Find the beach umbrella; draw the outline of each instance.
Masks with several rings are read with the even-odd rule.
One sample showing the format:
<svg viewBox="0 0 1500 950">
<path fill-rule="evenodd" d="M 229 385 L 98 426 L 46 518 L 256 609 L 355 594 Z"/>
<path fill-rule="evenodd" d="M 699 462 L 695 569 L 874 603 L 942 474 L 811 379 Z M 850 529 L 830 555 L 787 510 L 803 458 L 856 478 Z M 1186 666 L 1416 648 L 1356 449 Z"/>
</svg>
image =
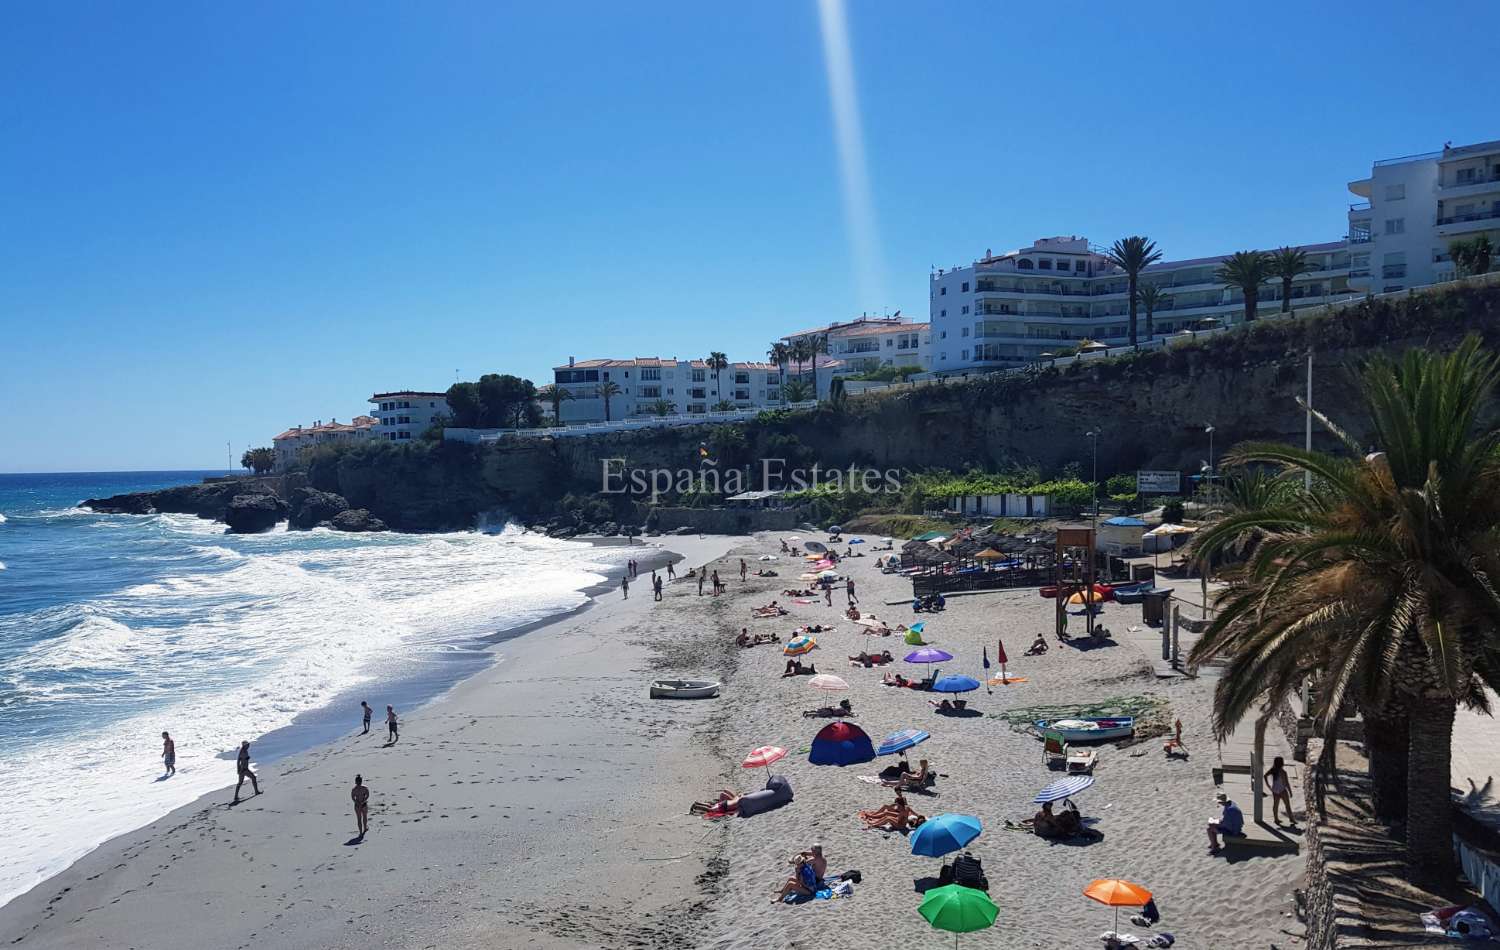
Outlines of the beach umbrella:
<svg viewBox="0 0 1500 950">
<path fill-rule="evenodd" d="M 816 647 L 816 639 L 805 635 L 792 638 L 784 647 L 784 655 L 791 656 L 799 655 L 807 653 Z"/>
<path fill-rule="evenodd" d="M 842 529 L 840 525 L 833 525 L 829 527 L 828 532 L 830 534 L 837 535 L 842 533 Z"/>
<path fill-rule="evenodd" d="M 838 571 L 831 569 L 824 569 L 818 573 L 818 578 L 825 578 L 833 580 L 837 580 L 841 576 Z"/>
<path fill-rule="evenodd" d="M 953 655 L 937 648 L 924 648 L 912 652 L 904 658 L 905 662 L 912 663 L 938 663 L 953 660 Z"/>
<path fill-rule="evenodd" d="M 877 755 L 886 755 L 900 753 L 930 738 L 930 733 L 917 729 L 905 729 L 888 735 L 882 740 L 877 750 Z"/>
<path fill-rule="evenodd" d="M 765 767 L 769 776 L 769 765 L 783 758 L 788 754 L 786 749 L 771 744 L 754 749 L 743 761 L 741 766 L 745 768 L 760 767 Z"/>
<path fill-rule="evenodd" d="M 1090 775 L 1074 775 L 1052 782 L 1037 794 L 1034 799 L 1034 803 L 1041 804 L 1058 801 L 1069 798 L 1091 787 L 1094 782 L 1094 777 Z"/>
<path fill-rule="evenodd" d="M 811 541 L 804 544 L 805 549 L 810 552 L 816 552 L 821 553 L 826 551 L 827 549 L 823 543 L 815 541 Z"/>
<path fill-rule="evenodd" d="M 1118 934 L 1118 915 L 1120 907 L 1140 907 L 1152 900 L 1152 893 L 1140 885 L 1117 879 L 1100 879 L 1091 882 L 1083 891 L 1084 896 L 1115 909 L 1114 933 Z"/>
<path fill-rule="evenodd" d="M 918 911 L 933 928 L 955 933 L 955 948 L 958 944 L 958 934 L 986 929 L 992 926 L 998 914 L 998 908 L 983 891 L 955 884 L 929 889 L 925 894 Z"/>
<path fill-rule="evenodd" d="M 777 556 L 773 554 L 766 554 L 760 556 L 757 560 L 764 561 L 773 561 L 777 559 Z"/>
<path fill-rule="evenodd" d="M 976 690 L 982 685 L 977 679 L 964 675 L 950 675 L 938 678 L 932 687 L 932 691 L 948 693 L 961 693 Z"/>
<path fill-rule="evenodd" d="M 924 645 L 926 641 L 922 640 L 921 631 L 914 629 L 910 629 L 904 637 L 904 642 L 909 645 L 914 645 L 919 646 Z"/>
<path fill-rule="evenodd" d="M 807 683 L 812 688 L 832 691 L 849 690 L 849 684 L 841 678 L 831 674 L 820 674 L 813 676 Z"/>
<path fill-rule="evenodd" d="M 979 560 L 997 560 L 1002 559 L 1006 556 L 992 548 L 986 548 L 972 556 Z"/>
<path fill-rule="evenodd" d="M 815 581 L 819 579 L 816 573 L 807 572 L 799 575 L 799 579 L 805 581 Z"/>
<path fill-rule="evenodd" d="M 979 836 L 983 826 L 977 817 L 957 814 L 944 814 L 928 819 L 911 834 L 912 854 L 922 856 L 939 857 L 963 848 Z"/>
<path fill-rule="evenodd" d="M 815 765 L 835 765 L 842 766 L 870 761 L 875 758 L 874 747 L 868 735 L 857 725 L 844 721 L 827 724 L 818 732 L 811 743 L 809 762 Z"/>
<path fill-rule="evenodd" d="M 864 538 L 853 538 L 848 541 L 848 544 L 852 545 L 857 544 L 862 544 L 866 543 Z"/>
</svg>

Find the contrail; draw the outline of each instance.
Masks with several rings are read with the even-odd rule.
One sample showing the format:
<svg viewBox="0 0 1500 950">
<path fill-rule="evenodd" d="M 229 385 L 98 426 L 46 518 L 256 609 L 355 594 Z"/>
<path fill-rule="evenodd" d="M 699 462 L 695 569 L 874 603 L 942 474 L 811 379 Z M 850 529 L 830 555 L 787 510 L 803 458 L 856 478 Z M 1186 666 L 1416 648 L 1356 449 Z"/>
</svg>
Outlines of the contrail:
<svg viewBox="0 0 1500 950">
<path fill-rule="evenodd" d="M 857 287 L 863 307 L 878 308 L 886 302 L 880 247 L 870 186 L 856 91 L 844 0 L 818 0 L 820 25 L 839 162 L 845 217 L 853 254 Z"/>
</svg>

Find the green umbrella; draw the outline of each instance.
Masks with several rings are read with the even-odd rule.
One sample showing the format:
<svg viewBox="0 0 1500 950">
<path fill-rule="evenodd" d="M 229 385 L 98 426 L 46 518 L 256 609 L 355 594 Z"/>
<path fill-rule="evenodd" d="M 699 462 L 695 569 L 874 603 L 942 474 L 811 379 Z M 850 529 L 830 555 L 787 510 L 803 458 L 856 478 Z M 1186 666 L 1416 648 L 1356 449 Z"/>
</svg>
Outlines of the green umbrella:
<svg viewBox="0 0 1500 950">
<path fill-rule="evenodd" d="M 993 925 L 999 909 L 984 892 L 955 884 L 927 890 L 918 911 L 935 928 L 955 933 L 955 948 L 958 943 L 957 934 L 989 928 Z"/>
</svg>

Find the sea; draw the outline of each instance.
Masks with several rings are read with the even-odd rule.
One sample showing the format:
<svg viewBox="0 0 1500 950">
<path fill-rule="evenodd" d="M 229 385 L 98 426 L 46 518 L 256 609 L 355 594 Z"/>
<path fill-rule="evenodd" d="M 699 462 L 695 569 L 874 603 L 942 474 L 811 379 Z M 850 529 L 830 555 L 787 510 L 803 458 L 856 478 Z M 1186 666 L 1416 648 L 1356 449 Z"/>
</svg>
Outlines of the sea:
<svg viewBox="0 0 1500 950">
<path fill-rule="evenodd" d="M 142 826 L 234 779 L 233 753 L 242 739 L 251 739 L 258 764 L 272 761 L 357 729 L 361 698 L 382 714 L 388 702 L 405 711 L 497 659 L 492 645 L 587 604 L 591 590 L 618 573 L 633 549 L 551 539 L 502 523 L 446 534 L 348 534 L 322 529 L 233 536 L 220 524 L 187 515 L 102 515 L 77 507 L 81 499 L 193 483 L 214 472 L 0 474 L 0 830 L 0 905 L 22 893 L 110 838 Z M 160 754 L 164 729 L 176 740 L 177 774 L 165 779 Z"/>
</svg>

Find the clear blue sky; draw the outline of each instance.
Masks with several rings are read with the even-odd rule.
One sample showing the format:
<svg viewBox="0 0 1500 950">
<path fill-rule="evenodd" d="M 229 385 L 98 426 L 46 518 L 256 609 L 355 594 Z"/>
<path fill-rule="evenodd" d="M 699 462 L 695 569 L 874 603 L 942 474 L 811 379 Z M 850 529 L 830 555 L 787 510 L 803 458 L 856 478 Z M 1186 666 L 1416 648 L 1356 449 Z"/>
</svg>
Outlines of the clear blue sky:
<svg viewBox="0 0 1500 950">
<path fill-rule="evenodd" d="M 6 6 L 0 42 L 0 472 L 213 467 L 293 423 L 356 415 L 379 388 L 437 388 L 493 370 L 545 380 L 566 356 L 761 356 L 770 340 L 793 329 L 884 308 L 925 317 L 927 270 L 1059 232 L 1100 241 L 1145 232 L 1175 258 L 1340 236 L 1348 181 L 1367 173 L 1371 160 L 1500 137 L 1492 65 L 1500 56 L 1500 5 L 1429 9 L 1402 2 L 1125 5 L 856 2 L 848 15 L 885 299 L 860 299 L 846 230 L 817 7 L 811 0 L 732 4 L 308 3 L 19 3 Z"/>
</svg>

